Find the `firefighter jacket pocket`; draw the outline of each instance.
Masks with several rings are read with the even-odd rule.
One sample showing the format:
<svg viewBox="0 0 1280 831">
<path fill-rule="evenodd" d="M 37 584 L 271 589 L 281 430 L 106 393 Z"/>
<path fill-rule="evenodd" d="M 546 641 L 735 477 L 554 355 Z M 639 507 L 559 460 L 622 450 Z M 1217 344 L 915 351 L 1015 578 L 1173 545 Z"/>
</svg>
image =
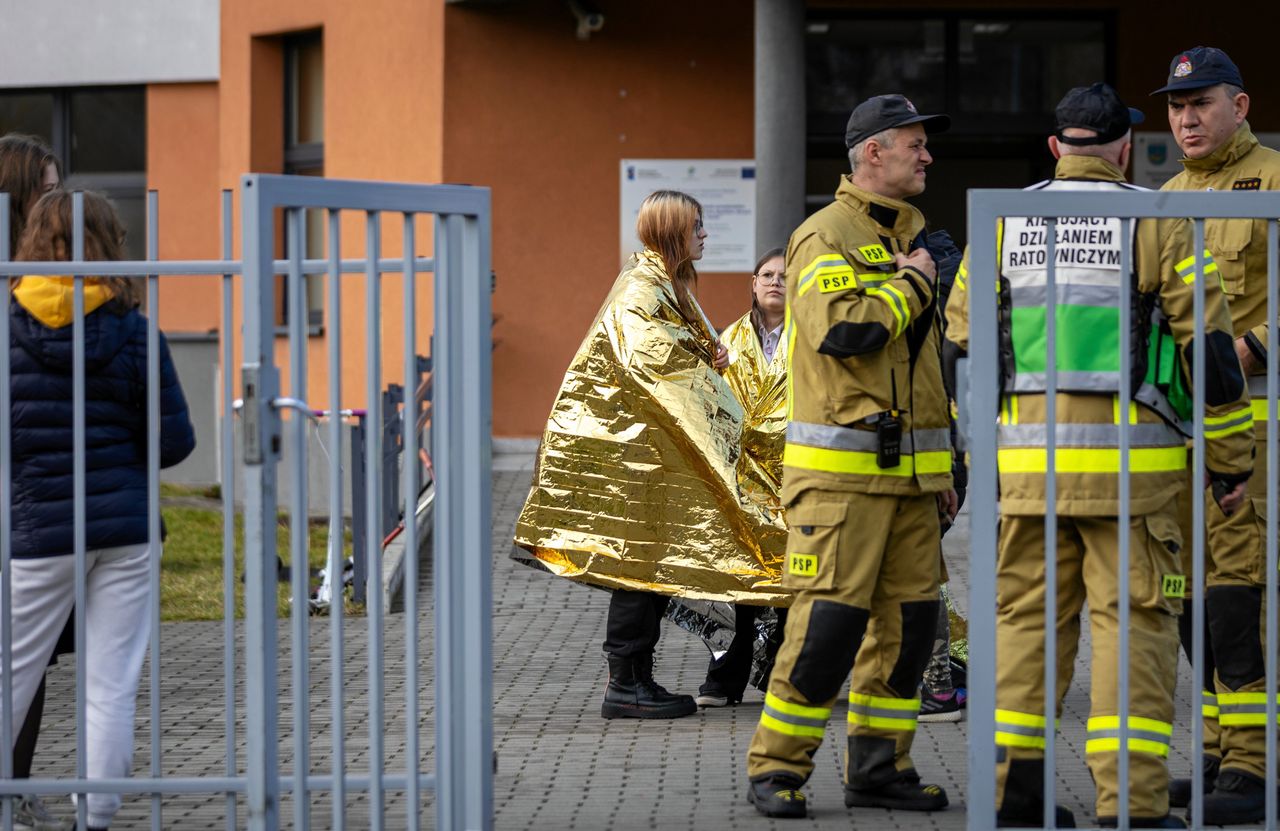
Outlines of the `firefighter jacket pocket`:
<svg viewBox="0 0 1280 831">
<path fill-rule="evenodd" d="M 1146 545 L 1131 545 L 1130 558 L 1130 590 L 1134 607 L 1160 610 L 1172 615 L 1181 614 L 1182 602 L 1189 585 L 1189 576 L 1183 573 L 1179 554 L 1182 545 L 1181 534 L 1176 521 L 1172 516 L 1162 513 L 1146 515 L 1142 520 L 1146 531 Z"/>
<path fill-rule="evenodd" d="M 786 558 L 783 565 L 782 586 L 789 589 L 829 590 L 835 587 L 840 537 L 848 508 L 844 504 L 807 502 L 802 496 L 801 501 L 786 510 L 789 531 Z"/>
<path fill-rule="evenodd" d="M 1246 291 L 1247 261 L 1246 250 L 1250 243 L 1253 230 L 1253 222 L 1249 220 L 1218 220 L 1206 220 L 1206 244 L 1213 254 L 1213 258 L 1218 267 L 1225 293 L 1230 296 L 1243 295 Z"/>
</svg>

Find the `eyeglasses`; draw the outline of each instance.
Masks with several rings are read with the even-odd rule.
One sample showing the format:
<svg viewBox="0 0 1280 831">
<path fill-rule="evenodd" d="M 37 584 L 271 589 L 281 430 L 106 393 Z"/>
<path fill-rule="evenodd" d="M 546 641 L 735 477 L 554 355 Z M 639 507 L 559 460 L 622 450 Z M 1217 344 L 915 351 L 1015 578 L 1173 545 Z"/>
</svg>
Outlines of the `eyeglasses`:
<svg viewBox="0 0 1280 831">
<path fill-rule="evenodd" d="M 785 285 L 786 282 L 785 271 L 763 271 L 753 275 L 766 285 L 770 284 Z"/>
</svg>

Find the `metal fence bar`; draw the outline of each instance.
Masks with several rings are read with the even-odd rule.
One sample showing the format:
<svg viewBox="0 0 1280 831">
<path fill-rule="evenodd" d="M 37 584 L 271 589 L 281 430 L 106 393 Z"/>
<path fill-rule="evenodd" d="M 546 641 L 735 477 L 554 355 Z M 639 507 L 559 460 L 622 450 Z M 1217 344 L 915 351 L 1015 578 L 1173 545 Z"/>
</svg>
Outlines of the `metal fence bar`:
<svg viewBox="0 0 1280 831">
<path fill-rule="evenodd" d="M 334 783 L 332 794 L 332 831 L 345 831 L 345 783 L 341 775 L 345 768 L 344 725 L 344 602 L 344 536 L 342 471 L 342 383 L 341 283 L 339 277 L 341 239 L 340 211 L 331 209 L 328 213 L 328 235 L 329 269 L 327 277 L 328 305 L 328 342 L 330 409 L 329 428 L 329 500 L 328 573 L 330 585 L 334 587 L 329 600 L 331 668 L 330 684 L 332 721 L 331 738 L 331 767 Z M 358 466 L 352 466 L 353 476 Z"/>
<path fill-rule="evenodd" d="M 140 794 L 159 789 L 170 795 L 209 794 L 214 793 L 247 794 L 249 786 L 247 777 L 166 777 L 158 779 L 129 777 L 125 778 L 80 779 L 51 779 L 47 778 L 0 781 L 0 796 L 14 796 L 24 794 L 66 794 L 69 790 L 90 788 L 97 793 Z M 372 789 L 372 779 L 366 774 L 349 774 L 339 777 L 320 774 L 306 777 L 307 788 L 311 791 L 332 791 L 340 780 L 343 787 L 356 792 L 366 792 Z M 407 777 L 402 774 L 387 774 L 382 777 L 381 787 L 387 791 L 405 791 L 408 787 Z M 436 776 L 421 773 L 418 777 L 418 788 L 429 790 L 435 788 Z M 294 785 L 294 776 L 285 774 L 279 779 L 282 789 L 291 790 Z"/>
<path fill-rule="evenodd" d="M 235 777 L 238 772 L 235 728 L 236 698 L 235 594 L 236 589 L 234 501 L 235 483 L 234 379 L 232 373 L 234 362 L 234 278 L 230 272 L 221 275 L 221 322 L 220 341 L 222 364 L 220 376 L 222 392 L 221 420 L 221 490 L 223 523 L 222 550 L 224 616 L 223 621 L 224 722 L 225 726 L 224 751 L 225 757 L 224 770 L 227 777 Z M 223 189 L 221 196 L 222 258 L 229 261 L 233 253 L 233 198 L 231 189 Z M 236 831 L 237 801 L 234 793 L 228 792 L 225 803 L 227 831 Z"/>
<path fill-rule="evenodd" d="M 1204 366 L 1205 306 L 1204 279 L 1195 279 L 1193 286 L 1194 323 L 1192 361 L 1193 437 L 1191 491 L 1189 495 L 1192 508 L 1193 618 L 1192 750 L 1191 799 L 1189 816 L 1194 827 L 1203 824 L 1203 734 L 1202 695 L 1196 695 L 1198 685 L 1195 679 L 1202 679 L 1206 635 L 1205 630 L 1205 502 L 1203 485 L 1205 478 L 1204 419 Z M 1193 223 L 1194 268 L 1197 278 L 1204 276 L 1204 218 L 1196 218 Z"/>
<path fill-rule="evenodd" d="M 278 388 L 274 367 L 274 289 L 271 265 L 274 234 L 272 207 L 252 174 L 242 179 L 242 247 L 244 259 L 244 366 L 242 370 L 242 417 L 245 472 L 245 634 L 248 828 L 252 831 L 275 831 L 279 824 L 278 708 L 276 632 L 276 464 L 278 460 L 279 416 L 271 405 Z"/>
<path fill-rule="evenodd" d="M 1056 780 L 1057 697 L 1057 618 L 1058 598 L 1057 559 L 1056 407 L 1057 383 L 1056 234 L 1057 218 L 1051 216 L 1045 220 L 1047 269 L 1045 326 L 1046 362 L 1045 420 L 1046 426 L 1046 450 L 1044 543 L 1045 559 L 1044 706 L 1045 728 L 1043 799 L 1042 813 L 1045 828 L 1055 828 Z"/>
<path fill-rule="evenodd" d="M 0 612 L 0 651 L 4 683 L 0 684 L 0 777 L 8 781 L 13 775 L 13 748 L 14 736 L 12 682 L 12 646 L 11 563 L 12 499 L 0 497 Z M 10 293 L 6 284 L 4 291 L 0 291 L 0 344 L 6 345 L 4 356 L 0 363 L 0 494 L 11 495 L 11 377 L 10 354 L 6 346 L 10 343 Z M 0 191 L 0 264 L 10 258 L 10 195 Z M 9 831 L 13 828 L 13 799 L 2 799 L 0 803 L 0 827 Z"/>
<path fill-rule="evenodd" d="M 148 526 L 150 617 L 150 675 L 149 682 L 150 704 L 150 763 L 152 777 L 162 776 L 161 643 L 161 622 L 160 605 L 161 595 L 160 572 L 162 549 L 160 506 L 160 400 L 159 277 L 155 274 L 146 277 L 147 297 L 147 358 L 146 362 L 147 456 Z M 159 260 L 158 193 L 150 189 L 147 193 L 147 258 L 152 261 Z M 162 831 L 162 801 L 160 792 L 153 792 L 151 802 L 151 831 Z"/>
<path fill-rule="evenodd" d="M 219 276 L 226 273 L 242 274 L 242 261 L 225 257 L 220 260 L 166 260 L 156 263 L 144 260 L 92 261 L 75 260 L 71 261 L 15 263 L 0 262 L 0 276 L 46 275 L 65 275 L 69 273 L 80 273 L 104 276 L 143 276 L 156 273 L 166 276 Z M 340 273 L 345 274 L 365 274 L 369 269 L 365 259 L 345 259 L 340 262 Z M 404 264 L 399 258 L 378 258 L 375 269 L 379 273 L 403 272 Z M 327 259 L 302 259 L 304 274 L 327 274 L 329 263 Z M 287 275 L 290 267 L 289 259 L 271 260 L 270 274 Z M 417 258 L 415 268 L 420 272 L 434 272 L 434 258 Z"/>
<path fill-rule="evenodd" d="M 1278 602 L 1277 571 L 1279 565 L 1277 555 L 1277 491 L 1280 486 L 1280 474 L 1277 470 L 1277 420 L 1280 416 L 1275 410 L 1280 391 L 1277 379 L 1277 360 L 1271 358 L 1266 365 L 1266 445 L 1265 449 L 1266 481 L 1265 509 L 1266 513 L 1265 566 L 1266 570 L 1265 602 L 1266 614 L 1264 646 L 1266 655 L 1276 655 Z M 1273 829 L 1277 826 L 1276 782 L 1278 773 L 1275 749 L 1277 745 L 1277 681 L 1275 660 L 1266 660 L 1264 689 L 1266 697 L 1265 747 L 1272 751 L 1266 754 L 1264 828 Z M 1277 315 L 1280 311 L 1280 252 L 1278 242 L 1278 225 L 1276 220 L 1267 220 L 1267 286 L 1268 356 L 1280 356 L 1280 344 L 1277 340 Z"/>
<path fill-rule="evenodd" d="M 74 635 L 77 649 L 83 652 L 86 641 L 85 613 L 86 609 L 86 412 L 86 368 L 84 323 L 85 307 L 83 275 L 74 275 L 73 280 L 73 497 L 73 547 L 75 562 L 75 589 Z M 77 659 L 75 680 L 76 700 L 75 713 L 77 742 L 76 757 L 77 778 L 84 779 L 87 771 L 86 676 L 85 662 Z M 73 195 L 73 259 L 82 260 L 84 255 L 84 217 L 83 192 L 77 190 Z M 87 828 L 87 801 L 85 793 L 76 793 L 77 824 Z"/>
<path fill-rule="evenodd" d="M 295 409 L 289 417 L 293 477 L 291 490 L 290 529 L 290 571 L 292 588 L 291 619 L 292 690 L 293 708 L 294 827 L 299 831 L 308 831 L 310 815 L 309 797 L 306 787 L 306 775 L 309 771 L 309 591 L 307 446 L 308 434 L 308 416 Z M 292 207 L 285 212 L 288 231 L 290 269 L 287 276 L 289 348 L 289 374 L 292 397 L 301 403 L 307 400 L 307 334 L 306 287 L 300 261 L 306 249 L 305 209 Z"/>
<path fill-rule="evenodd" d="M 368 659 L 369 772 L 373 780 L 370 796 L 370 829 L 379 831 L 383 829 L 384 810 L 381 780 L 383 772 L 383 634 L 382 629 L 383 611 L 381 581 L 381 538 L 378 519 L 382 514 L 382 481 L 378 466 L 382 456 L 381 337 L 380 289 L 379 275 L 371 266 L 366 275 L 366 385 L 369 429 L 366 436 L 366 552 L 368 559 L 368 578 L 371 588 L 367 595 Z M 376 257 L 381 250 L 380 215 L 376 210 L 367 210 L 366 217 L 365 252 L 368 258 Z"/>
<path fill-rule="evenodd" d="M 1117 602 L 1118 626 L 1116 654 L 1117 670 L 1117 714 L 1119 719 L 1117 762 L 1118 795 L 1117 824 L 1120 829 L 1128 829 L 1130 820 L 1129 799 L 1130 792 L 1129 781 L 1130 756 L 1129 751 L 1129 656 L 1131 531 L 1130 426 L 1129 412 L 1132 399 L 1132 382 L 1127 363 L 1131 358 L 1131 293 L 1126 290 L 1132 278 L 1132 237 L 1133 219 L 1122 219 L 1119 319 L 1117 370 L 1119 378 L 1119 394 L 1116 406 L 1119 436 L 1118 524 L 1118 569 Z"/>
<path fill-rule="evenodd" d="M 436 218 L 435 242 L 438 262 L 443 263 L 435 281 L 435 357 L 436 391 L 433 433 L 444 438 L 437 442 L 435 523 L 433 533 L 436 618 L 436 711 L 437 829 L 492 829 L 491 609 L 490 362 L 488 272 L 489 230 L 487 209 L 476 218 L 452 215 Z"/>
<path fill-rule="evenodd" d="M 972 262 L 968 281 L 970 326 L 968 422 L 971 465 L 969 484 L 971 535 L 971 569 L 969 637 L 971 646 L 968 676 L 970 693 L 969 706 L 968 784 L 966 828 L 970 831 L 988 831 L 996 824 L 995 771 L 996 762 L 995 723 L 996 564 L 997 534 L 996 408 L 990 403 L 999 401 L 995 281 L 989 277 L 997 273 L 997 225 L 999 214 L 987 192 L 969 191 L 968 232 Z"/>
<path fill-rule="evenodd" d="M 405 714 L 406 748 L 405 767 L 409 785 L 406 802 L 407 831 L 417 831 L 419 826 L 420 794 L 417 781 L 420 763 L 418 711 L 418 647 L 417 643 L 418 607 L 418 539 L 416 513 L 419 489 L 418 474 L 418 441 L 416 397 L 413 393 L 417 370 L 416 340 L 417 326 L 416 303 L 416 275 L 412 266 L 415 247 L 415 214 L 405 212 L 403 224 L 404 261 L 406 265 L 404 276 L 404 404 L 402 412 L 402 458 L 404 509 L 404 576 L 406 688 Z"/>
</svg>

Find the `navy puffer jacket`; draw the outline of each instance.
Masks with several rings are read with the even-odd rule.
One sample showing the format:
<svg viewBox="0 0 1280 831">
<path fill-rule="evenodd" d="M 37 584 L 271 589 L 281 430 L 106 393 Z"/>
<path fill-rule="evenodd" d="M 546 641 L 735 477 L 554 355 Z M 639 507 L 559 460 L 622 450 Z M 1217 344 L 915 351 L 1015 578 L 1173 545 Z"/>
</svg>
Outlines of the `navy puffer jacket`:
<svg viewBox="0 0 1280 831">
<path fill-rule="evenodd" d="M 12 411 L 12 555 L 21 559 L 73 554 L 72 325 L 47 326 L 19 302 L 10 303 L 10 347 Z M 143 543 L 148 541 L 146 369 L 146 319 L 139 313 L 109 302 L 85 316 L 86 400 L 86 541 L 88 550 Z M 160 466 L 173 466 L 188 456 L 196 444 L 186 402 L 163 334 L 160 338 Z"/>
</svg>

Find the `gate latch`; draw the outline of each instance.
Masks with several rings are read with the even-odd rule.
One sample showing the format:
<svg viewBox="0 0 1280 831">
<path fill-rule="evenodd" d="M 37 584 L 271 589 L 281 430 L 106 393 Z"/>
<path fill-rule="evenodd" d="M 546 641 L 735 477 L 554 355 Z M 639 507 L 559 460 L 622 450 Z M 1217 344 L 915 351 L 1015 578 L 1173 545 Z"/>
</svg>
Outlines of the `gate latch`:
<svg viewBox="0 0 1280 831">
<path fill-rule="evenodd" d="M 240 411 L 242 422 L 243 452 L 245 465 L 260 465 L 264 462 L 261 437 L 261 415 L 259 404 L 261 393 L 261 376 L 260 365 L 255 363 L 242 365 L 242 406 Z"/>
</svg>

